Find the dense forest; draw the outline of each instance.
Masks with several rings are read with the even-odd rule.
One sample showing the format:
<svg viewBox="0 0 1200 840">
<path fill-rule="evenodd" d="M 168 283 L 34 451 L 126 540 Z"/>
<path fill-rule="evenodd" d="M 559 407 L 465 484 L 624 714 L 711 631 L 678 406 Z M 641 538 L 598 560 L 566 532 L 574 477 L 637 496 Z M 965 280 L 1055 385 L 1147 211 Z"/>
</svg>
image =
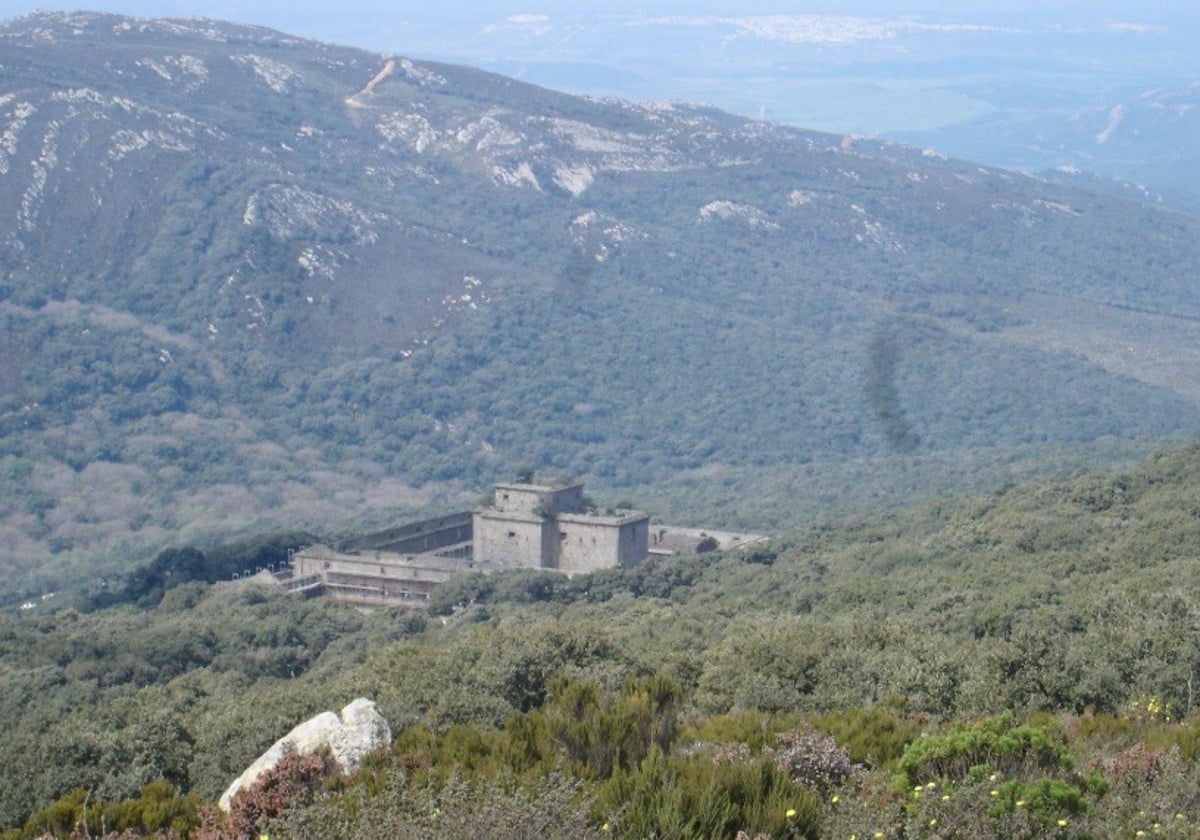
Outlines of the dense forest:
<svg viewBox="0 0 1200 840">
<path fill-rule="evenodd" d="M 638 104 L 577 98 L 469 68 L 384 56 L 218 21 L 138 21 L 114 15 L 42 13 L 0 23 L 0 443 L 0 606 L 123 576 L 181 542 L 206 552 L 225 540 L 284 530 L 347 531 L 459 508 L 523 466 L 581 476 L 598 493 L 632 500 L 672 522 L 774 532 L 1093 464 L 1120 465 L 1198 433 L 1200 315 L 1193 289 L 1200 244 L 1198 221 L 1147 202 L 947 158 L 895 143 L 792 129 L 688 104 Z"/>
<path fill-rule="evenodd" d="M 233 24 L 45 13 L 0 23 L 0 593 L 0 824 L 3 840 L 43 837 L 697 837 L 912 838 L 1197 836 L 1200 831 L 1200 522 L 1198 220 L 1116 193 L 983 167 L 887 142 L 798 131 L 697 107 L 584 100 L 462 67 L 384 57 Z M 570 473 L 669 522 L 775 533 L 771 543 L 565 578 L 542 569 L 459 577 L 438 590 L 427 611 L 362 611 L 231 576 L 279 564 L 295 546 L 468 505 L 494 481 L 527 469 Z M 361 696 L 376 701 L 396 738 L 345 778 L 326 753 L 291 755 L 221 815 L 215 798 L 256 756 L 299 722 Z"/>
<path fill-rule="evenodd" d="M 298 599 L 258 585 L 183 580 L 140 602 L 0 619 L 0 819 L 12 838 L 177 830 L 195 837 L 245 836 L 250 831 L 285 837 L 619 836 L 918 837 L 1043 837 L 1194 836 L 1200 816 L 1199 604 L 1200 448 L 1162 451 L 1133 469 L 1022 483 L 979 496 L 947 499 L 841 526 L 805 528 L 743 552 L 676 558 L 570 578 L 535 570 L 462 578 L 440 589 L 429 613 L 386 610 L 364 614 L 329 601 Z M 296 723 L 359 695 L 376 700 L 397 738 L 346 780 L 320 755 L 290 759 L 222 821 L 208 804 L 259 753 Z"/>
</svg>

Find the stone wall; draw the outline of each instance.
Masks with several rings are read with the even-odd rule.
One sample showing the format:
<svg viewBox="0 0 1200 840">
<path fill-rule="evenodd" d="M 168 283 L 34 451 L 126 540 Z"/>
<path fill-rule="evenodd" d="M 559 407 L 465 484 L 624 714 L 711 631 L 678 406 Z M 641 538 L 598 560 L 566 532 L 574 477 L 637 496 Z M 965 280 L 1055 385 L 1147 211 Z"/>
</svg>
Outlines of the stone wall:
<svg viewBox="0 0 1200 840">
<path fill-rule="evenodd" d="M 507 513 L 487 509 L 476 512 L 473 527 L 473 557 L 476 563 L 485 568 L 553 567 L 557 531 L 553 520 L 538 516 Z"/>
<path fill-rule="evenodd" d="M 497 513 L 518 514 L 533 516 L 551 516 L 563 513 L 582 513 L 584 509 L 583 487 L 582 482 L 558 486 L 527 484 L 496 484 L 493 508 Z"/>
<path fill-rule="evenodd" d="M 631 512 L 625 515 L 608 516 L 565 515 L 558 518 L 556 523 L 559 534 L 557 568 L 570 574 L 590 572 L 600 569 L 616 567 L 630 567 L 642 561 L 648 555 L 649 517 L 645 514 Z"/>
<path fill-rule="evenodd" d="M 475 511 L 472 529 L 475 562 L 482 568 L 534 567 L 555 569 L 571 574 L 621 566 L 631 566 L 648 556 L 649 516 L 638 511 L 620 511 L 603 515 L 584 512 L 582 483 L 553 487 L 542 485 L 502 484 L 496 486 L 495 505 Z"/>
<path fill-rule="evenodd" d="M 323 581 L 325 593 L 341 600 L 365 606 L 424 606 L 433 590 L 452 576 L 471 570 L 468 562 L 449 560 L 442 561 L 428 556 L 418 558 L 382 553 L 366 555 L 349 555 L 320 545 L 307 548 L 293 555 L 293 577 L 300 580 L 318 577 Z"/>
</svg>

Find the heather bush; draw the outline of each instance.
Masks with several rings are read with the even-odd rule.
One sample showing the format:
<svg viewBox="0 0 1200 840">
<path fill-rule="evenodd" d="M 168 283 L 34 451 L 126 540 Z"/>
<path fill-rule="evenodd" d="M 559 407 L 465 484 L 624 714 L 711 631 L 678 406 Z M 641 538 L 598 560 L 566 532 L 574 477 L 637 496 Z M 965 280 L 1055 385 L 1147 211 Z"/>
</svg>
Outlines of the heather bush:
<svg viewBox="0 0 1200 840">
<path fill-rule="evenodd" d="M 797 783 L 822 791 L 826 791 L 841 783 L 857 769 L 851 761 L 848 750 L 839 746 L 832 737 L 821 732 L 809 724 L 798 730 L 781 733 L 775 738 L 777 746 L 764 750 L 764 755 L 774 761 L 776 768 Z"/>
<path fill-rule="evenodd" d="M 1101 796 L 1097 796 L 1088 816 L 1088 822 L 1097 836 L 1142 836 L 1158 835 L 1172 837 L 1194 837 L 1200 835 L 1200 763 L 1183 758 L 1177 748 L 1150 749 L 1139 743 L 1114 756 L 1101 755 L 1092 760 L 1092 770 L 1106 780 L 1107 786 Z"/>
<path fill-rule="evenodd" d="M 206 831 L 201 834 L 200 840 L 235 840 L 262 835 L 270 822 L 290 810 L 311 803 L 326 781 L 338 772 L 337 764 L 326 749 L 318 752 L 303 754 L 292 752 L 287 754 L 272 768 L 262 775 L 254 785 L 238 792 L 232 799 L 228 816 L 215 836 L 208 837 Z"/>
</svg>

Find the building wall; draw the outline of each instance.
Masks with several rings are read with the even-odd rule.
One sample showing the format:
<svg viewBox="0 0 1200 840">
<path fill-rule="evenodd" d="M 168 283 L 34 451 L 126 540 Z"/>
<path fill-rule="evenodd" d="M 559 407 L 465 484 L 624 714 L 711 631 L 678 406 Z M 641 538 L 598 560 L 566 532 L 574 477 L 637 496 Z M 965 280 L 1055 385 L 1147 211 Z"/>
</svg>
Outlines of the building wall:
<svg viewBox="0 0 1200 840">
<path fill-rule="evenodd" d="M 371 575 L 358 575 L 331 573 L 325 578 L 325 592 L 347 602 L 370 605 L 424 606 L 437 586 L 444 582 L 430 579 L 399 579 L 393 580 Z"/>
<path fill-rule="evenodd" d="M 584 509 L 583 485 L 580 483 L 558 487 L 553 486 L 526 484 L 496 484 L 493 508 L 497 513 L 516 514 L 531 516 L 553 515 L 563 513 L 581 513 Z"/>
<path fill-rule="evenodd" d="M 453 564 L 443 566 L 429 565 L 424 561 L 398 555 L 349 555 L 336 552 L 324 546 L 314 546 L 293 555 L 293 580 L 301 581 L 314 576 L 323 580 L 325 593 L 340 600 L 367 606 L 424 606 L 433 590 L 458 570 Z"/>
<path fill-rule="evenodd" d="M 323 546 L 314 546 L 293 554 L 293 577 L 300 578 L 315 574 L 330 575 L 334 574 L 371 577 L 380 580 L 444 581 L 453 571 L 453 567 L 441 568 L 422 564 L 422 561 L 393 555 L 348 555 L 335 552 Z"/>
<path fill-rule="evenodd" d="M 639 512 L 626 511 L 601 515 L 584 512 L 583 484 L 576 484 L 555 487 L 529 484 L 497 484 L 493 506 L 475 511 L 472 528 L 475 562 L 484 567 L 527 567 L 556 569 L 570 574 L 620 566 L 627 567 L 642 561 L 649 552 L 649 516 Z"/>
<path fill-rule="evenodd" d="M 293 577 L 298 578 L 303 578 L 322 573 L 322 558 L 333 551 L 327 547 L 318 545 L 309 547 L 294 554 L 292 558 Z"/>
<path fill-rule="evenodd" d="M 649 516 L 647 515 L 627 523 L 622 526 L 620 545 L 618 552 L 618 565 L 623 568 L 627 568 L 643 562 L 648 556 L 649 550 L 649 539 L 650 525 Z"/>
<path fill-rule="evenodd" d="M 520 567 L 542 567 L 544 558 L 553 558 L 555 554 L 555 531 L 553 521 L 538 517 L 507 514 L 489 510 L 476 512 L 473 526 L 474 542 L 473 559 L 476 564 L 487 567 L 513 568 Z"/>
<path fill-rule="evenodd" d="M 649 518 L 645 516 L 618 518 L 601 518 L 566 516 L 559 518 L 556 524 L 559 537 L 557 568 L 569 574 L 590 572 L 600 569 L 632 566 L 646 558 L 648 553 L 649 531 Z"/>
</svg>

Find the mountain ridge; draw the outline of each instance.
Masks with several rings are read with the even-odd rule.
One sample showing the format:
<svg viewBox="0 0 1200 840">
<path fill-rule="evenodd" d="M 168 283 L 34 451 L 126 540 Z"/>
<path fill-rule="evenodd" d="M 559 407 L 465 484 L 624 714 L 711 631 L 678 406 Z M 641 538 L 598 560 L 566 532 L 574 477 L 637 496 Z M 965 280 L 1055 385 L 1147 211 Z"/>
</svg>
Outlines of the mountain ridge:
<svg viewBox="0 0 1200 840">
<path fill-rule="evenodd" d="M 0 461 L 16 492 L 0 521 L 0 554 L 34 592 L 84 561 L 113 573 L 167 542 L 238 529 L 345 527 L 345 519 L 451 506 L 524 465 L 576 473 L 604 491 L 641 493 L 644 504 L 685 519 L 758 502 L 778 511 L 775 526 L 832 514 L 822 503 L 847 462 L 876 464 L 877 482 L 835 491 L 866 504 L 902 504 L 913 485 L 954 493 L 953 462 L 985 464 L 998 481 L 1015 472 L 1133 454 L 1164 435 L 1195 435 L 1196 367 L 1187 365 L 1200 334 L 1200 306 L 1191 293 L 1200 222 L 1141 202 L 960 161 L 894 143 L 801 131 L 684 104 L 639 104 L 581 99 L 468 68 L 361 52 L 219 22 L 139 21 L 115 16 L 40 14 L 0 24 L 0 241 L 0 320 L 19 367 L 2 377 Z M 699 492 L 669 489 L 681 476 L 707 483 Z"/>
</svg>

